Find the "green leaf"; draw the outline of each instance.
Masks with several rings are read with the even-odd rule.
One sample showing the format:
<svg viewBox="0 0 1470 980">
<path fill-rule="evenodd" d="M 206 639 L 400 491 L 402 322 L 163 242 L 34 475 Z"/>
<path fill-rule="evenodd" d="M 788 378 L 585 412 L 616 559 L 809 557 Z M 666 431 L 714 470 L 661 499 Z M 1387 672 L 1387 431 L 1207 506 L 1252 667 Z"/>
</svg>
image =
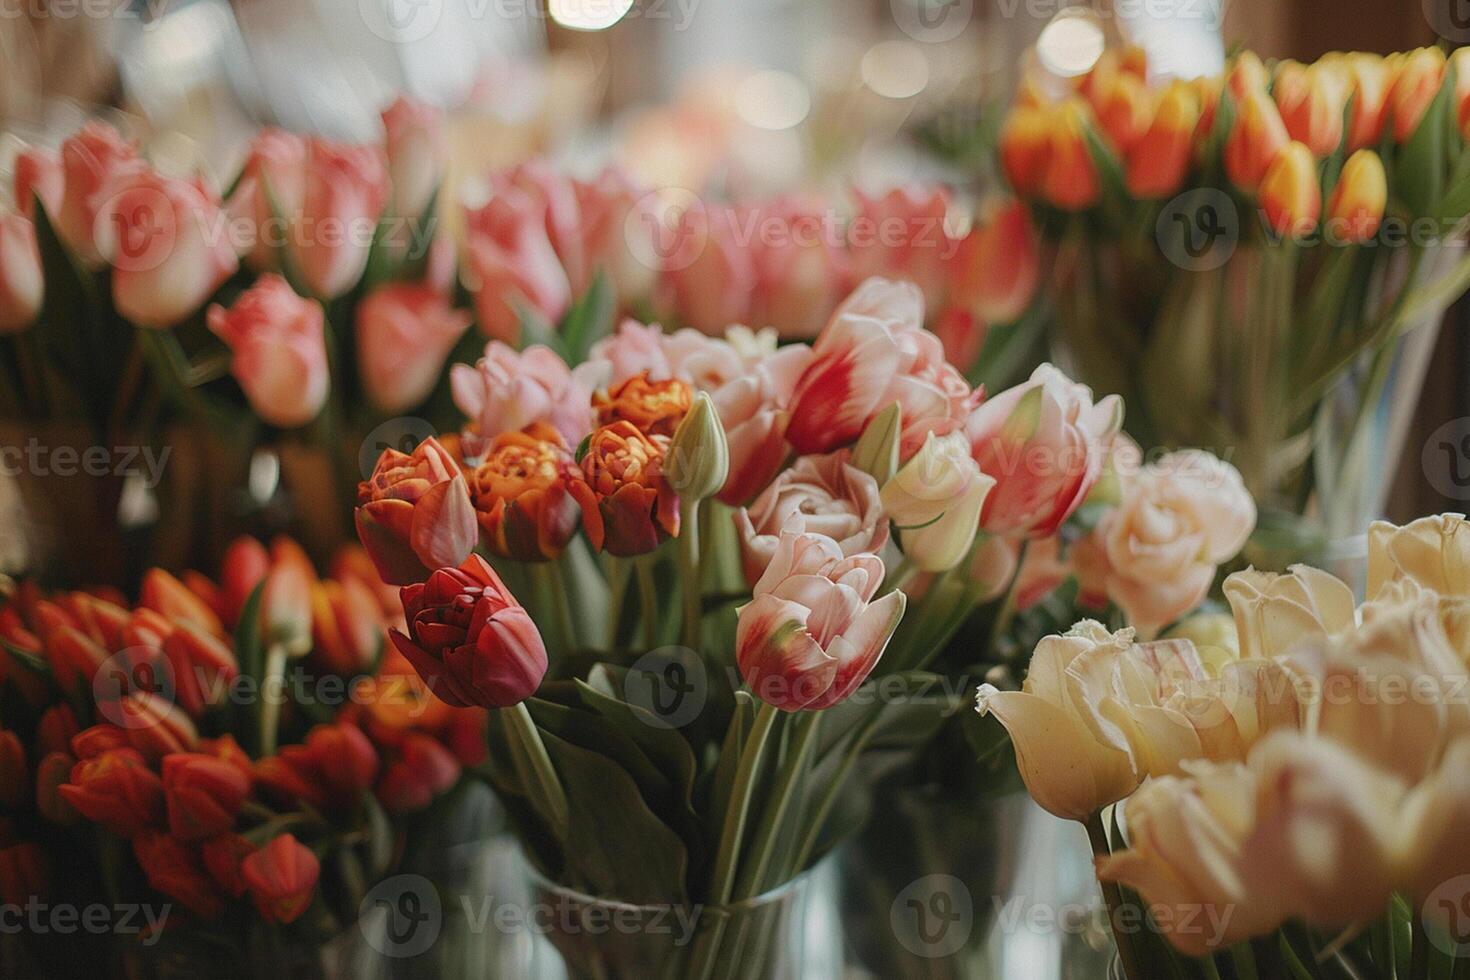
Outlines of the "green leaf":
<svg viewBox="0 0 1470 980">
<path fill-rule="evenodd" d="M 1418 127 L 1398 153 L 1392 187 L 1414 216 L 1438 213 L 1441 196 L 1445 194 L 1447 163 L 1447 116 L 1450 96 L 1446 87 L 1442 86 L 1425 113 Z M 1395 125 L 1390 117 L 1385 123 L 1386 130 Z"/>
<path fill-rule="evenodd" d="M 680 732 L 643 708 L 606 693 L 607 685 L 576 680 L 577 689 L 587 707 L 614 724 L 640 747 L 648 758 L 664 773 L 668 775 L 676 791 L 676 798 L 685 806 L 690 803 L 696 774 L 696 761 L 688 743 Z M 593 671 L 594 676 L 600 672 L 603 665 L 599 664 Z"/>
<path fill-rule="evenodd" d="M 590 286 L 563 318 L 559 332 L 569 365 L 576 366 L 586 360 L 593 345 L 612 331 L 615 309 L 615 297 L 609 280 L 604 270 L 600 268 L 595 272 Z"/>
</svg>

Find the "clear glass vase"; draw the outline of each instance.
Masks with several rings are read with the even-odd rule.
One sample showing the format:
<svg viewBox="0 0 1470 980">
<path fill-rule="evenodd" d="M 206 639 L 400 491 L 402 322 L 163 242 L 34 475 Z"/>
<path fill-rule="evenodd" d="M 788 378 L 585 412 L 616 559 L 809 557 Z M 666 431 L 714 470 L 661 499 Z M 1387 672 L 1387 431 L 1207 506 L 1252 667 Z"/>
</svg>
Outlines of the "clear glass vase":
<svg viewBox="0 0 1470 980">
<path fill-rule="evenodd" d="M 1092 871 L 1091 852 L 1082 826 L 1047 815 L 1022 792 L 990 797 L 982 792 L 954 793 L 930 786 L 898 788 L 880 802 L 866 831 L 843 849 L 840 863 L 842 914 L 860 970 L 850 975 L 895 980 L 942 977 L 957 980 L 1093 980 L 1106 976 L 1113 950 L 1102 899 Z"/>
</svg>

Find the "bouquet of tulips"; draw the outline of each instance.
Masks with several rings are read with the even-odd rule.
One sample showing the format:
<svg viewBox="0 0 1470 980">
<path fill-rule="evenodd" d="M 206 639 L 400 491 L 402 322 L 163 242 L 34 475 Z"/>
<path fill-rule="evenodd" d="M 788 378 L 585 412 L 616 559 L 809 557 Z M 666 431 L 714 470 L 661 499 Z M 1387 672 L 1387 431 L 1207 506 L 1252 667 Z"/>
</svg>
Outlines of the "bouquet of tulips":
<svg viewBox="0 0 1470 980">
<path fill-rule="evenodd" d="M 1048 249 L 1058 340 L 1083 379 L 1102 391 L 1124 394 L 1130 406 L 1129 429 L 1145 446 L 1204 445 L 1235 460 L 1255 497 L 1277 514 L 1312 514 L 1318 533 L 1334 538 L 1356 534 L 1383 506 L 1382 459 L 1395 457 L 1400 436 L 1374 409 L 1388 393 L 1408 392 L 1411 411 L 1435 327 L 1422 332 L 1412 355 L 1397 341 L 1411 328 L 1434 323 L 1470 280 L 1470 261 L 1461 257 L 1461 223 L 1470 209 L 1470 154 L 1464 149 L 1470 82 L 1464 48 L 1449 59 L 1436 47 L 1396 55 L 1330 54 L 1309 65 L 1287 60 L 1267 66 L 1247 50 L 1234 58 L 1223 78 L 1151 79 L 1141 51 L 1109 49 L 1091 70 L 1073 79 L 1028 78 L 999 136 L 1000 166 L 1014 191 L 1029 202 Z"/>
<path fill-rule="evenodd" d="M 1022 690 L 981 689 L 978 709 L 999 719 L 1013 738 L 1022 777 L 1037 802 L 1056 815 L 1087 823 L 1126 977 L 1458 977 L 1469 953 L 1470 861 L 1462 840 L 1470 815 L 1466 776 L 1470 716 L 1466 708 L 1470 527 L 1460 515 L 1441 515 L 1398 527 L 1380 521 L 1368 529 L 1367 602 L 1357 606 L 1348 585 L 1326 572 L 1300 564 L 1281 574 L 1247 570 L 1224 580 L 1233 620 L 1195 623 L 1186 637 L 1149 642 L 1088 620 L 1037 645 Z"/>
<path fill-rule="evenodd" d="M 926 740 L 966 695 L 946 676 L 928 672 L 979 607 L 1014 610 L 1055 592 L 1086 553 L 1090 600 L 1157 631 L 1195 608 L 1254 526 L 1255 509 L 1235 470 L 1205 453 L 1180 453 L 1143 464 L 1118 433 L 1123 408 L 1043 365 L 1028 381 L 987 398 L 946 361 L 916 284 L 869 278 L 839 304 L 813 343 L 777 344 L 776 332 L 731 325 L 723 337 L 624 320 L 616 332 L 558 344 L 585 353 L 570 364 L 548 346 L 491 341 L 476 366 L 455 366 L 450 382 L 466 424 L 409 452 L 387 449 L 359 490 L 356 529 L 384 581 L 401 584 L 406 625 L 391 640 L 440 699 L 490 708 L 488 774 L 513 815 L 528 857 L 549 884 L 620 908 L 706 910 L 687 944 L 648 935 L 557 936 L 574 976 L 760 976 L 780 950 L 779 921 L 762 900 L 802 875 L 862 820 L 870 780 Z"/>
<path fill-rule="evenodd" d="M 361 550 L 343 550 L 328 578 L 318 578 L 299 545 L 284 537 L 267 549 L 251 537 L 232 544 L 219 581 L 191 572 L 182 580 L 157 567 L 146 573 L 136 605 L 114 590 L 44 593 L 31 583 L 6 583 L 0 622 L 0 897 L 30 924 L 18 936 L 8 924 L 0 954 L 8 975 L 191 976 L 312 975 L 323 969 L 318 948 L 354 923 L 367 890 L 434 839 L 464 769 L 484 761 L 483 711 L 453 709 L 432 698 L 410 666 L 385 645 L 388 624 L 400 620 L 396 596 L 385 590 Z"/>
</svg>

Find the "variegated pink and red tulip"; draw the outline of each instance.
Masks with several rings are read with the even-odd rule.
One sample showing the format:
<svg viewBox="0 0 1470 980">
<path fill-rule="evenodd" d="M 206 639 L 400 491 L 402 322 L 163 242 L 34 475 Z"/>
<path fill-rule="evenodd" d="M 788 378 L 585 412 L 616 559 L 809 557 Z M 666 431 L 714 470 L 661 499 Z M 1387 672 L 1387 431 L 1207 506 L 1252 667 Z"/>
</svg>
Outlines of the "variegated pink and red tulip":
<svg viewBox="0 0 1470 980">
<path fill-rule="evenodd" d="M 904 594 L 897 590 L 873 601 L 885 573 L 881 558 L 871 554 L 845 556 L 837 542 L 822 534 L 784 532 L 767 568 L 753 589 L 753 600 L 739 610 L 736 637 L 736 657 L 741 674 L 754 696 L 784 711 L 825 709 L 848 698 L 874 669 L 906 608 Z"/>
<path fill-rule="evenodd" d="M 458 463 L 439 442 L 431 436 L 408 455 L 392 449 L 384 450 L 370 478 L 359 485 L 355 521 L 359 537 L 384 582 L 404 585 L 422 581 L 433 569 L 456 567 L 470 555 L 478 538 L 478 530 L 465 476 Z"/>
</svg>

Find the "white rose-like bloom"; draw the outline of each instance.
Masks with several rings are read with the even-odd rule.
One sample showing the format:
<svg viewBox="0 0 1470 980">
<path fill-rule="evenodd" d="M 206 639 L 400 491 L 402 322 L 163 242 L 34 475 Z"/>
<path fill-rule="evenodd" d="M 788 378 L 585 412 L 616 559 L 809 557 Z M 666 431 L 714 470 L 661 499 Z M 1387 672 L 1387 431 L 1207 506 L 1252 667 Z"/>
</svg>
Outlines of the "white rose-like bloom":
<svg viewBox="0 0 1470 980">
<path fill-rule="evenodd" d="M 1107 592 L 1142 636 L 1151 636 L 1197 607 L 1208 592 L 1218 565 L 1237 554 L 1255 526 L 1256 508 L 1235 467 L 1202 450 L 1184 450 L 1170 454 L 1149 465 L 1125 486 L 1120 504 L 1105 514 L 1094 532 L 1108 565 Z"/>
<path fill-rule="evenodd" d="M 971 457 L 967 440 L 960 432 L 942 436 L 930 433 L 919 451 L 884 485 L 880 494 L 883 508 L 894 527 L 900 531 L 903 554 L 922 572 L 940 572 L 954 567 L 966 556 L 977 533 L 982 505 L 997 481 L 983 472 Z"/>
</svg>

